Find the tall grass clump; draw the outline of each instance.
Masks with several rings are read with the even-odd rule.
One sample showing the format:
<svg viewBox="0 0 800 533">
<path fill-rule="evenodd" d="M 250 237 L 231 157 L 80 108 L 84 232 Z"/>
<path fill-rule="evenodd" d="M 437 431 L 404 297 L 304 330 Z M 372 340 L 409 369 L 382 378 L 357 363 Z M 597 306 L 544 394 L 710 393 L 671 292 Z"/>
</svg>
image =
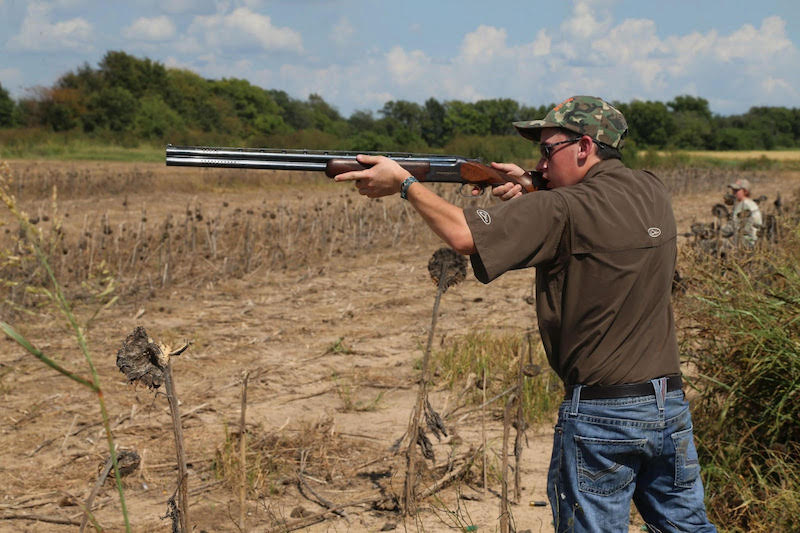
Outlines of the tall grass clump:
<svg viewBox="0 0 800 533">
<path fill-rule="evenodd" d="M 528 424 L 547 421 L 557 409 L 563 397 L 563 387 L 558 377 L 549 367 L 538 336 L 531 336 L 530 341 L 524 333 L 496 333 L 484 331 L 466 334 L 451 341 L 445 347 L 434 354 L 434 373 L 449 387 L 462 393 L 462 401 L 467 405 L 480 405 L 487 398 L 492 398 L 507 391 L 517 385 L 520 371 L 520 356 L 525 359 L 523 366 L 535 369 L 523 382 L 521 398 L 523 411 Z M 486 384 L 485 395 L 483 389 L 484 380 Z"/>
<path fill-rule="evenodd" d="M 110 456 L 114 469 L 121 509 L 126 531 L 131 531 L 117 460 L 116 448 L 98 373 L 89 350 L 85 332 L 96 313 L 82 324 L 78 319 L 59 282 L 48 259 L 52 254 L 56 242 L 47 240 L 26 214 L 18 206 L 15 198 L 10 192 L 12 178 L 10 169 L 6 163 L 0 161 L 0 199 L 18 224 L 17 240 L 12 249 L 0 249 L 0 272 L 17 272 L 16 276 L 0 277 L 0 283 L 7 288 L 20 288 L 24 291 L 34 292 L 45 302 L 50 302 L 62 316 L 74 335 L 81 352 L 84 356 L 90 377 L 86 378 L 50 357 L 37 348 L 21 333 L 9 323 L 0 320 L 0 329 L 29 353 L 51 368 L 94 393 L 97 399 L 107 439 Z M 106 277 L 103 282 L 103 288 L 92 292 L 101 306 L 97 311 L 114 303 L 115 299 L 112 295 L 114 288 L 114 278 Z M 53 197 L 53 212 L 57 211 L 55 191 Z M 92 514 L 87 504 L 85 513 Z M 55 221 L 56 227 L 60 227 L 60 222 Z M 100 528 L 92 517 L 95 527 Z"/>
<path fill-rule="evenodd" d="M 691 265 L 689 292 L 677 302 L 676 309 L 681 320 L 688 322 L 681 328 L 682 348 L 694 368 L 688 373 L 699 394 L 694 407 L 695 429 L 711 518 L 726 530 L 738 532 L 800 531 L 800 342 L 800 225 L 796 216 L 786 224 L 783 241 L 750 252 L 740 251 L 724 262 L 697 255 Z"/>
</svg>

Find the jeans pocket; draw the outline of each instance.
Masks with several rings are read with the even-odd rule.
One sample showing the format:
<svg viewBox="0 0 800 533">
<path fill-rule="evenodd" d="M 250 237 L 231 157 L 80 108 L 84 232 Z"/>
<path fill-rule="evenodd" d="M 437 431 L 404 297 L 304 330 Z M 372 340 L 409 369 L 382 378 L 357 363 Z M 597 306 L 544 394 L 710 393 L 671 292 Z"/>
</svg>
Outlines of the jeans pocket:
<svg viewBox="0 0 800 533">
<path fill-rule="evenodd" d="M 692 426 L 688 429 L 671 434 L 675 449 L 675 486 L 685 488 L 691 488 L 695 482 L 700 472 L 700 467 L 697 452 L 693 440 Z"/>
<path fill-rule="evenodd" d="M 639 464 L 647 439 L 617 440 L 584 437 L 575 435 L 577 461 L 578 489 L 583 492 L 605 495 L 613 494 L 629 485 L 636 477 L 635 465 Z"/>
</svg>

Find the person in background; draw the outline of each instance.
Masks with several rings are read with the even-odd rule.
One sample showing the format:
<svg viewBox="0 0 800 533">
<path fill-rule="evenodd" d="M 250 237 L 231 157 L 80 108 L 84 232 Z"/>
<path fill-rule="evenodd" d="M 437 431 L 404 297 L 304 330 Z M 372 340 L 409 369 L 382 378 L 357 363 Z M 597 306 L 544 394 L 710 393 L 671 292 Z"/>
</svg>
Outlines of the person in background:
<svg viewBox="0 0 800 533">
<path fill-rule="evenodd" d="M 373 199 L 398 193 L 416 209 L 431 229 L 455 250 L 470 257 L 476 277 L 485 284 L 511 269 L 536 268 L 536 316 L 548 361 L 565 385 L 565 398 L 559 409 L 547 486 L 556 532 L 627 532 L 632 500 L 651 531 L 707 533 L 717 531 L 707 518 L 689 407 L 683 392 L 670 290 L 677 258 L 677 230 L 669 194 L 663 182 L 650 172 L 628 169 L 620 159 L 627 126 L 624 116 L 616 108 L 596 96 L 573 96 L 553 108 L 542 120 L 513 123 L 521 135 L 537 143 L 541 154 L 536 168 L 547 181 L 547 190 L 523 194 L 519 185 L 506 183 L 492 192 L 506 202 L 484 208 L 454 206 L 417 181 L 395 161 L 383 156 L 358 155 L 358 160 L 368 168 L 338 175 L 336 181 L 353 181 L 359 193 Z M 514 163 L 492 164 L 510 176 L 519 177 L 526 172 Z"/>
<path fill-rule="evenodd" d="M 754 247 L 758 238 L 758 234 L 762 224 L 762 215 L 758 205 L 751 197 L 751 185 L 748 179 L 738 179 L 728 186 L 735 198 L 732 216 L 733 238 L 735 244 L 750 248 Z"/>
</svg>

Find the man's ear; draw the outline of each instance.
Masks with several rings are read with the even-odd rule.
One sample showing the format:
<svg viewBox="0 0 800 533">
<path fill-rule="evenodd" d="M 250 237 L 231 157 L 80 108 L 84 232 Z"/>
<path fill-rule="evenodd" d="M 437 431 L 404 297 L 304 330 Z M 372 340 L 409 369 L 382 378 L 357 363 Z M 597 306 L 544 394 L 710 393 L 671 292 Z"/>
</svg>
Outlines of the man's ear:
<svg viewBox="0 0 800 533">
<path fill-rule="evenodd" d="M 591 137 L 587 135 L 583 135 L 579 142 L 579 152 L 578 157 L 584 159 L 588 157 L 597 148 Z"/>
</svg>

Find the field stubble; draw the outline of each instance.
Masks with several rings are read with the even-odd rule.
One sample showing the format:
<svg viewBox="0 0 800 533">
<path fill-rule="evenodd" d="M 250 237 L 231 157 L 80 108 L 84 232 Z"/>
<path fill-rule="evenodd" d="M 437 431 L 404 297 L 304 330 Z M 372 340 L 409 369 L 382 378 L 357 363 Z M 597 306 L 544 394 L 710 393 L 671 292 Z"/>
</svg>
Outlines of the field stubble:
<svg viewBox="0 0 800 533">
<path fill-rule="evenodd" d="M 174 489 L 174 460 L 168 414 L 161 396 L 127 385 L 112 361 L 122 339 L 136 325 L 145 324 L 152 335 L 175 345 L 188 338 L 195 344 L 174 362 L 190 465 L 190 500 L 193 521 L 210 531 L 235 531 L 238 514 L 235 445 L 238 441 L 239 381 L 243 369 L 251 373 L 247 410 L 248 524 L 264 526 L 322 510 L 296 478 L 301 460 L 313 491 L 336 503 L 353 501 L 392 485 L 393 463 L 386 450 L 401 434 L 413 403 L 415 368 L 427 330 L 434 291 L 424 265 L 438 244 L 408 205 L 396 198 L 370 202 L 318 175 L 181 169 L 142 164 L 16 162 L 14 191 L 49 243 L 53 265 L 83 319 L 92 315 L 103 280 L 114 277 L 120 299 L 91 324 L 88 334 L 99 365 L 119 447 L 137 450 L 143 458 L 140 470 L 125 480 L 132 524 L 137 531 L 162 530 L 165 502 Z M 104 460 L 96 413 L 86 407 L 87 397 L 2 338 L 4 356 L 0 374 L 3 427 L 4 510 L 75 517 Z M 522 335 L 535 319 L 529 302 L 532 275 L 523 271 L 510 273 L 486 288 L 471 278 L 444 296 L 436 343 L 443 348 L 472 331 L 490 331 L 495 335 Z M 38 346 L 74 367 L 80 359 L 66 332 L 44 306 L 42 294 L 24 289 L 42 280 L 34 260 L 19 252 L 0 277 L 23 282 L 4 288 L 3 318 L 12 317 Z M 429 500 L 412 526 L 431 532 L 469 523 L 491 530 L 497 528 L 497 493 L 482 491 L 479 480 L 469 479 Z M 528 506 L 529 501 L 542 500 L 552 430 L 545 424 L 531 427 L 522 470 L 523 499 L 511 509 L 520 530 L 548 531 L 550 509 Z M 708 213 L 734 175 L 711 169 L 661 175 L 675 193 L 675 207 L 681 231 Z M 428 483 L 481 441 L 479 410 L 448 419 L 454 432 L 435 447 L 438 467 L 424 472 Z M 374 530 L 398 520 L 394 511 L 375 508 L 327 521 L 318 530 Z M 465 396 L 476 396 L 474 372 L 451 388 L 441 379 L 432 392 L 432 403 L 442 412 L 454 411 Z M 800 179 L 799 174 L 746 174 L 770 197 L 780 188 L 788 195 Z M 487 420 L 489 472 L 498 470 L 501 428 L 496 401 Z M 97 500 L 100 523 L 119 524 L 118 505 L 109 486 Z M 12 222 L 4 219 L 3 249 L 15 250 L 18 235 Z M 1 531 L 38 530 L 35 522 L 0 522 Z M 488 198 L 460 200 L 453 189 L 439 189 L 458 202 L 489 202 Z M 59 185 L 55 204 L 50 197 L 53 184 Z M 490 478 L 489 487 L 497 491 L 497 478 Z"/>
</svg>

